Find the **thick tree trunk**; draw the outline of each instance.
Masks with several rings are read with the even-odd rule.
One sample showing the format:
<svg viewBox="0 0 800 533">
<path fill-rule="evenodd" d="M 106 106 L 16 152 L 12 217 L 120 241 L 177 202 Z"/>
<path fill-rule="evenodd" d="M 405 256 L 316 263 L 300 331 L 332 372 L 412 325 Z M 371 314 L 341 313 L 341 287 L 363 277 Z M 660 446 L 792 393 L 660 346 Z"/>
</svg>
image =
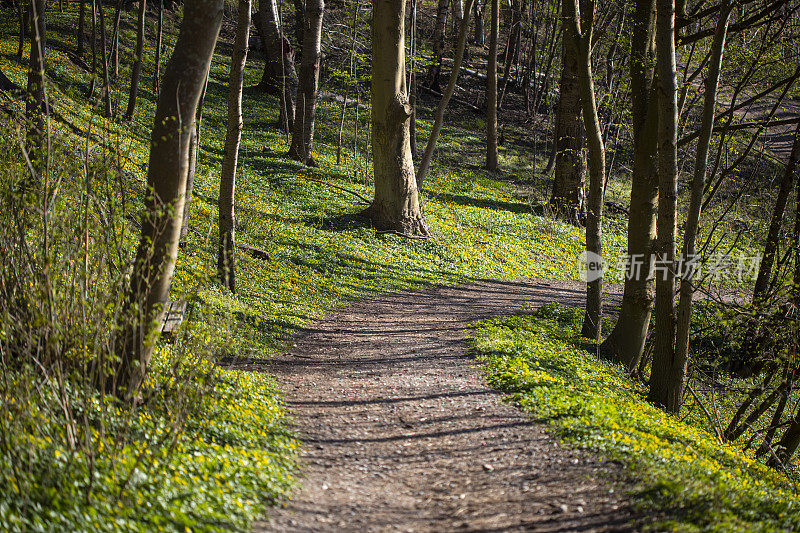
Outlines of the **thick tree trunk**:
<svg viewBox="0 0 800 533">
<path fill-rule="evenodd" d="M 580 225 L 586 213 L 586 199 L 585 186 L 586 164 L 584 148 L 584 126 L 581 116 L 581 105 L 578 75 L 577 52 L 563 38 L 562 69 L 559 87 L 559 99 L 556 111 L 556 121 L 554 129 L 555 176 L 549 204 L 560 218 L 575 225 Z"/>
<path fill-rule="evenodd" d="M 141 70 L 143 59 L 144 44 L 146 21 L 146 0 L 139 0 L 138 24 L 137 31 L 137 39 L 134 62 L 132 69 L 130 90 L 128 103 L 125 115 L 125 120 L 131 120 L 134 114 L 137 100 L 139 79 L 141 75 Z"/>
<path fill-rule="evenodd" d="M 265 67 L 259 86 L 268 93 L 280 97 L 280 111 L 279 124 L 286 133 L 290 133 L 294 124 L 295 110 L 295 103 L 298 87 L 298 79 L 295 68 L 294 51 L 289 40 L 285 37 L 275 0 L 261 0 L 259 12 L 253 14 L 253 22 L 261 37 L 265 56 Z"/>
<path fill-rule="evenodd" d="M 303 54 L 301 63 L 300 76 L 292 138 L 289 154 L 290 157 L 306 165 L 316 166 L 312 153 L 314 134 L 315 118 L 321 51 L 321 41 L 324 6 L 324 0 L 306 0 L 304 18 L 305 24 L 304 33 Z"/>
<path fill-rule="evenodd" d="M 778 248 L 780 231 L 782 224 L 786 207 L 791 191 L 800 158 L 800 125 L 799 123 L 794 135 L 791 154 L 785 169 L 773 212 L 763 254 L 754 288 L 752 302 L 757 303 L 763 300 L 767 295 L 767 291 Z"/>
<path fill-rule="evenodd" d="M 406 235 L 427 235 L 427 230 L 421 213 L 410 145 L 410 122 L 411 110 L 406 97 L 405 62 L 405 0 L 374 0 L 373 7 L 372 40 L 373 70 L 371 81 L 372 95 L 372 140 L 375 195 L 372 203 L 364 213 L 379 230 L 393 231 Z"/>
<path fill-rule="evenodd" d="M 417 185 L 417 189 L 421 190 L 423 181 L 428 169 L 433 152 L 440 132 L 443 124 L 444 114 L 446 108 L 455 88 L 463 59 L 467 36 L 471 8 L 472 4 L 475 0 L 467 0 L 468 4 L 466 10 L 466 15 L 462 23 L 456 46 L 456 52 L 450 77 L 448 84 L 444 91 L 436 111 L 433 126 L 424 151 L 422 159 L 420 163 L 416 181 Z"/>
<path fill-rule="evenodd" d="M 658 96 L 653 83 L 653 42 L 655 15 L 655 0 L 636 0 L 631 47 L 631 97 L 633 112 L 633 146 L 634 154 L 628 227 L 627 265 L 621 309 L 617 323 L 600 348 L 605 357 L 621 364 L 630 372 L 635 372 L 643 353 L 649 326 L 654 295 L 651 274 L 651 261 L 656 233 L 656 219 L 658 196 Z"/>
<path fill-rule="evenodd" d="M 730 1 L 726 0 L 721 7 L 712 45 L 708 76 L 705 83 L 704 104 L 699 138 L 697 144 L 689 209 L 686 220 L 682 256 L 684 266 L 681 270 L 680 295 L 676 328 L 676 364 L 684 382 L 688 363 L 692 305 L 694 289 L 693 271 L 687 270 L 687 263 L 694 259 L 696 254 L 696 243 L 699 226 L 704 193 L 706 186 L 708 157 L 715 118 L 716 101 L 729 21 L 733 5 Z"/>
<path fill-rule="evenodd" d="M 239 0 L 237 27 L 231 63 L 228 92 L 228 111 L 226 136 L 220 181 L 219 214 L 219 223 L 220 239 L 218 257 L 218 271 L 222 285 L 232 292 L 236 293 L 235 276 L 235 211 L 234 206 L 236 174 L 239 148 L 243 126 L 242 109 L 242 95 L 245 65 L 247 57 L 251 11 L 250 0 Z"/>
<path fill-rule="evenodd" d="M 659 200 L 657 226 L 658 235 L 657 248 L 655 312 L 656 327 L 654 351 L 648 399 L 671 413 L 677 413 L 680 407 L 684 388 L 685 368 L 676 358 L 675 347 L 675 265 L 677 222 L 676 218 L 678 170 L 677 163 L 677 127 L 678 117 L 677 94 L 677 76 L 675 52 L 675 0 L 657 0 L 657 14 L 656 35 L 659 100 Z"/>
<path fill-rule="evenodd" d="M 208 73 L 223 14 L 223 0 L 197 0 L 186 3 L 181 29 L 172 57 L 167 65 L 163 82 L 164 89 L 159 96 L 151 137 L 151 147 L 148 168 L 148 193 L 146 197 L 141 239 L 138 247 L 126 311 L 123 316 L 117 348 L 122 363 L 113 378 L 112 386 L 115 393 L 124 398 L 134 399 L 147 373 L 154 346 L 157 324 L 167 300 L 178 249 L 181 226 L 190 139 L 192 130 L 191 122 L 184 122 L 187 117 L 193 117 Z"/>
<path fill-rule="evenodd" d="M 442 61 L 444 50 L 444 42 L 447 14 L 450 0 L 438 0 L 437 9 L 437 16 L 432 39 L 433 57 L 428 76 L 429 78 L 428 83 L 430 87 L 437 91 L 441 91 L 440 80 Z"/>
<path fill-rule="evenodd" d="M 487 144 L 486 169 L 490 171 L 496 171 L 498 166 L 497 123 L 498 94 L 497 71 L 497 59 L 499 28 L 499 0 L 491 0 L 491 21 L 487 70 L 486 94 L 487 100 Z"/>
<path fill-rule="evenodd" d="M 27 83 L 26 116 L 31 127 L 30 137 L 39 139 L 32 144 L 37 145 L 44 141 L 45 129 L 45 115 L 47 111 L 47 106 L 44 79 L 46 39 L 45 0 L 32 0 L 29 5 L 30 15 L 30 56 Z"/>
</svg>

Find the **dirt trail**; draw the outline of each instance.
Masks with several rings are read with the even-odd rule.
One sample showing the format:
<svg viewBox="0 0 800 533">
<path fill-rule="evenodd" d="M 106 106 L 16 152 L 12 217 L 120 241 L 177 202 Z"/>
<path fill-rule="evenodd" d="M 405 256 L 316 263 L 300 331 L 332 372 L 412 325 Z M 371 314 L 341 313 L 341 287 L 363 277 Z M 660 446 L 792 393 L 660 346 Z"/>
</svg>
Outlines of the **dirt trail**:
<svg viewBox="0 0 800 533">
<path fill-rule="evenodd" d="M 626 502 L 623 490 L 631 485 L 618 465 L 601 462 L 592 455 L 569 449 L 527 416 L 503 403 L 502 396 L 485 385 L 464 341 L 469 321 L 522 311 L 523 298 L 533 309 L 552 300 L 581 306 L 585 298 L 583 285 L 573 282 L 533 281 L 487 282 L 389 295 L 349 306 L 322 319 L 294 341 L 291 352 L 271 362 L 266 369 L 282 384 L 303 445 L 302 462 L 305 479 L 287 508 L 270 510 L 271 521 L 256 525 L 258 531 L 634 531 L 637 518 Z M 620 296 L 612 293 L 607 300 L 614 305 Z"/>
</svg>

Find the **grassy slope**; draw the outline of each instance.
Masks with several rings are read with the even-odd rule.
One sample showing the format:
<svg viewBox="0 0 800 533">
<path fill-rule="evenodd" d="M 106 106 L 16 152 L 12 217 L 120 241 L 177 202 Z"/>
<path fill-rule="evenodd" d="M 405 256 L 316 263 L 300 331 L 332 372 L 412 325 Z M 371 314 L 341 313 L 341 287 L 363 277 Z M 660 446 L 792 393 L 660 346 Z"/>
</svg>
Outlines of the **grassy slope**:
<svg viewBox="0 0 800 533">
<path fill-rule="evenodd" d="M 788 531 L 800 528 L 800 503 L 792 481 L 764 466 L 734 446 L 721 445 L 709 431 L 707 421 L 698 419 L 678 420 L 647 403 L 645 386 L 629 379 L 621 368 L 598 359 L 594 354 L 594 346 L 580 336 L 581 312 L 574 309 L 555 305 L 545 307 L 535 315 L 502 318 L 476 323 L 473 340 L 479 359 L 484 362 L 488 378 L 494 385 L 510 394 L 509 401 L 533 414 L 538 419 L 552 426 L 561 437 L 574 445 L 598 451 L 609 458 L 624 461 L 638 476 L 641 484 L 634 495 L 645 509 L 662 518 L 651 527 L 656 530 L 705 531 Z"/>
</svg>

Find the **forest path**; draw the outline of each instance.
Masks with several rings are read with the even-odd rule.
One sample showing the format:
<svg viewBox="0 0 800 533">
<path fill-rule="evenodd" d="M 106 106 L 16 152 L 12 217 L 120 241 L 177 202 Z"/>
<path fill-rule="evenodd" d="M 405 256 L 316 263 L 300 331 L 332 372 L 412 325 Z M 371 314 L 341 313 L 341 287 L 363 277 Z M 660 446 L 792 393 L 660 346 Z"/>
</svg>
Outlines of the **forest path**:
<svg viewBox="0 0 800 533">
<path fill-rule="evenodd" d="M 293 341 L 290 352 L 270 362 L 266 370 L 278 380 L 287 395 L 288 408 L 303 443 L 301 462 L 304 479 L 286 508 L 269 509 L 270 521 L 257 524 L 256 531 L 630 531 L 636 529 L 636 517 L 622 493 L 630 486 L 620 465 L 601 462 L 591 454 L 570 449 L 527 415 L 503 403 L 503 395 L 487 386 L 464 341 L 470 321 L 521 312 L 526 300 L 531 310 L 552 301 L 579 306 L 585 301 L 585 285 L 575 282 L 529 280 L 510 282 L 489 281 L 392 294 L 350 305 L 321 319 Z M 618 291 L 605 297 L 612 306 L 619 305 Z"/>
</svg>

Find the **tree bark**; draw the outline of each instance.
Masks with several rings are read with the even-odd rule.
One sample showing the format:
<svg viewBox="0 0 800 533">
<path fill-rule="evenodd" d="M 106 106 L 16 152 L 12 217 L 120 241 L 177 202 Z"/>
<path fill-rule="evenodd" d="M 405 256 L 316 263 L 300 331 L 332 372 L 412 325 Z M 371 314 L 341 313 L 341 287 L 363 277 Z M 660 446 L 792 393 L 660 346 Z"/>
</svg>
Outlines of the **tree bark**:
<svg viewBox="0 0 800 533">
<path fill-rule="evenodd" d="M 159 97 L 151 137 L 151 147 L 148 168 L 148 192 L 146 197 L 141 236 L 117 345 L 117 352 L 121 358 L 121 363 L 111 382 L 112 390 L 122 398 L 131 399 L 136 397 L 148 370 L 157 331 L 156 325 L 167 300 L 178 249 L 192 124 L 183 122 L 187 117 L 193 117 L 208 73 L 223 14 L 223 0 L 196 0 L 187 2 L 179 36 L 172 56 L 166 68 L 162 91 Z"/>
<path fill-rule="evenodd" d="M 290 157 L 306 165 L 316 166 L 312 153 L 314 134 L 315 118 L 321 51 L 321 41 L 324 6 L 324 0 L 307 0 L 305 8 L 304 18 L 305 24 L 304 33 L 303 54 L 301 62 L 300 76 L 292 138 L 289 153 Z"/>
<path fill-rule="evenodd" d="M 559 99 L 556 111 L 556 121 L 554 129 L 555 176 L 549 204 L 560 218 L 575 225 L 580 225 L 586 214 L 586 199 L 585 186 L 586 164 L 584 148 L 584 126 L 581 116 L 581 105 L 578 75 L 578 63 L 576 51 L 566 40 L 562 38 L 562 71 L 559 86 Z"/>
<path fill-rule="evenodd" d="M 218 271 L 222 285 L 232 292 L 236 293 L 235 274 L 235 210 L 234 206 L 236 174 L 239 148 L 243 126 L 242 109 L 242 95 L 245 65 L 248 49 L 249 31 L 251 19 L 251 11 L 250 0 L 239 0 L 237 27 L 231 63 L 229 82 L 227 128 L 220 182 L 219 213 L 219 223 L 220 239 L 218 257 Z"/>
<path fill-rule="evenodd" d="M 132 69 L 130 90 L 128 103 L 125 116 L 125 120 L 131 120 L 134 114 L 138 95 L 138 87 L 143 59 L 144 44 L 146 21 L 146 0 L 139 0 L 138 24 L 137 31 L 137 39 L 134 63 Z"/>
<path fill-rule="evenodd" d="M 451 33 L 454 37 L 457 35 L 462 21 L 464 17 L 464 0 L 451 0 L 451 4 L 453 16 Z"/>
<path fill-rule="evenodd" d="M 658 138 L 659 142 L 659 198 L 657 228 L 657 250 L 655 312 L 656 329 L 654 351 L 648 399 L 671 413 L 677 413 L 681 404 L 685 376 L 684 367 L 676 360 L 675 345 L 675 258 L 677 225 L 676 221 L 678 169 L 677 164 L 677 129 L 678 117 L 677 94 L 677 76 L 675 52 L 675 0 L 657 0 L 657 15 L 656 32 L 659 114 Z"/>
<path fill-rule="evenodd" d="M 630 65 L 633 138 L 633 149 L 634 153 L 628 228 L 627 251 L 628 262 L 619 317 L 615 326 L 600 348 L 601 353 L 606 357 L 621 364 L 631 373 L 635 371 L 643 353 L 649 327 L 654 296 L 651 271 L 656 233 L 656 220 L 658 197 L 658 95 L 655 88 L 653 67 L 655 22 L 655 0 L 636 0 L 631 45 L 631 61 Z"/>
<path fill-rule="evenodd" d="M 689 209 L 686 220 L 682 256 L 684 266 L 681 270 L 680 295 L 676 331 L 675 366 L 683 383 L 688 363 L 692 305 L 694 288 L 692 276 L 695 272 L 687 271 L 686 265 L 696 256 L 696 243 L 700 220 L 704 192 L 706 187 L 708 158 L 715 117 L 716 100 L 723 59 L 728 26 L 733 6 L 732 1 L 724 0 L 719 16 L 712 45 L 708 77 L 705 84 L 704 104 L 699 138 L 697 144 Z M 679 388 L 682 394 L 683 385 Z"/>
<path fill-rule="evenodd" d="M 405 0 L 374 0 L 373 6 L 372 41 L 373 71 L 371 79 L 372 99 L 372 140 L 375 195 L 372 204 L 364 212 L 377 229 L 396 232 L 406 235 L 427 235 L 428 231 L 421 213 L 410 145 L 410 124 L 411 110 L 406 97 L 405 62 Z"/>
<path fill-rule="evenodd" d="M 486 169 L 493 172 L 497 170 L 498 162 L 497 128 L 498 87 L 497 76 L 497 59 L 499 28 L 499 0 L 491 0 L 491 15 L 486 87 L 487 101 L 487 144 Z"/>
</svg>

